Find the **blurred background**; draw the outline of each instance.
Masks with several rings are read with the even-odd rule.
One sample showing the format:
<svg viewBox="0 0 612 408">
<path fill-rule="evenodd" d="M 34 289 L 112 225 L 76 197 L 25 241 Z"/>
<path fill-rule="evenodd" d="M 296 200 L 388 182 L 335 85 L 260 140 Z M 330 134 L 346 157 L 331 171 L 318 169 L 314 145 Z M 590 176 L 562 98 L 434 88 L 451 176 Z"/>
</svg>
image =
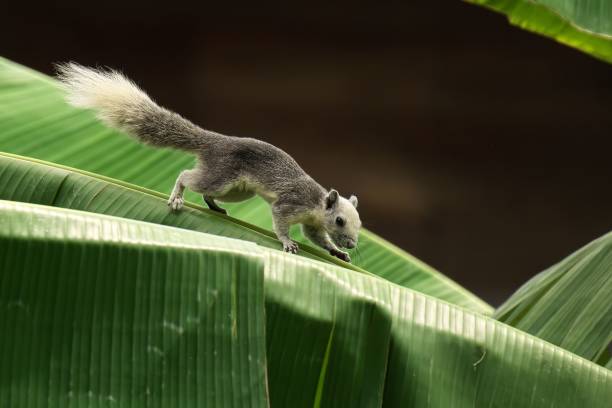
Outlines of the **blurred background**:
<svg viewBox="0 0 612 408">
<path fill-rule="evenodd" d="M 296 6 L 228 3 L 164 4 L 163 9 L 150 5 L 77 2 L 64 1 L 60 7 L 31 6 L 26 10 L 17 10 L 18 5 L 3 6 L 12 18 L 4 20 L 0 30 L 0 55 L 51 75 L 53 62 L 72 60 L 88 65 L 105 65 L 123 70 L 163 105 L 177 111 L 203 127 L 228 134 L 261 138 L 286 150 L 324 186 L 337 188 L 343 194 L 357 193 L 365 226 L 445 273 L 492 304 L 498 305 L 527 279 L 612 228 L 612 114 L 612 70 L 609 65 L 554 42 L 510 26 L 503 16 L 460 1 L 374 4 Z"/>
</svg>

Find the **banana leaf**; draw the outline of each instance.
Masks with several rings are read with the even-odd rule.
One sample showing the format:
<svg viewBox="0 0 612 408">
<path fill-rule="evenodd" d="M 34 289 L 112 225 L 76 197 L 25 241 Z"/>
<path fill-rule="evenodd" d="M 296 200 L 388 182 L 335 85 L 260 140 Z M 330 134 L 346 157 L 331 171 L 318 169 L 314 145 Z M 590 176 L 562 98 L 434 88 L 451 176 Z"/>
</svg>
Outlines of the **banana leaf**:
<svg viewBox="0 0 612 408">
<path fill-rule="evenodd" d="M 606 352 L 612 340 L 612 232 L 589 244 L 530 280 L 505 302 L 494 314 L 497 319 L 562 347 L 592 361 L 598 361 L 605 365 L 609 356 Z"/>
<path fill-rule="evenodd" d="M 351 271 L 338 266 L 223 237 L 92 213 L 0 200 L 0 382 L 0 405 L 13 407 L 94 406 L 196 406 L 395 407 L 399 406 L 458 407 L 491 406 L 532 407 L 607 407 L 612 399 L 612 372 L 535 337 L 484 316 L 372 276 Z"/>
<path fill-rule="evenodd" d="M 173 406 L 268 407 L 263 285 L 264 261 L 254 244 L 182 230 L 76 212 L 0 201 L 0 368 L 0 407 L 84 407 L 103 406 L 166 407 Z"/>
<path fill-rule="evenodd" d="M 66 104 L 55 80 L 4 59 L 0 58 L 0 151 L 36 158 L 72 167 L 143 187 L 158 192 L 169 193 L 180 170 L 193 166 L 193 157 L 182 152 L 145 147 L 122 134 L 103 126 L 91 112 L 76 109 Z M 439 272 L 369 231 L 363 231 L 357 253 L 353 255 L 355 265 L 405 287 L 409 287 L 488 315 L 494 311 L 489 305 Z M 270 211 L 262 200 L 252 200 L 228 207 L 230 215 L 249 222 L 249 228 L 262 234 L 262 229 L 270 230 L 271 223 Z M 189 192 L 185 198 L 193 202 L 201 202 L 201 197 Z M 299 232 L 293 231 L 302 242 L 306 242 Z"/>
<path fill-rule="evenodd" d="M 511 24 L 551 38 L 561 43 L 577 49 L 607 62 L 612 62 L 612 3 L 608 0 L 464 0 L 506 14 Z"/>
</svg>

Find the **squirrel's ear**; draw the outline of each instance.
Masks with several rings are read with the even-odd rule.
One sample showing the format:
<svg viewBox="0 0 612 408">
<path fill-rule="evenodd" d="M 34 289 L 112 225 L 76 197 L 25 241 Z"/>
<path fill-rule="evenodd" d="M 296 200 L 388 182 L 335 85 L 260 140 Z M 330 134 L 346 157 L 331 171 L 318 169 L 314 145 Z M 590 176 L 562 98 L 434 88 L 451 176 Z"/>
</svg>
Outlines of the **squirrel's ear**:
<svg viewBox="0 0 612 408">
<path fill-rule="evenodd" d="M 358 200 L 356 196 L 355 195 L 351 195 L 349 199 L 349 201 L 356 209 L 358 206 Z"/>
<path fill-rule="evenodd" d="M 337 203 L 338 201 L 339 195 L 337 191 L 333 189 L 331 189 L 328 194 L 326 198 L 326 208 L 329 209 L 333 208 Z"/>
</svg>

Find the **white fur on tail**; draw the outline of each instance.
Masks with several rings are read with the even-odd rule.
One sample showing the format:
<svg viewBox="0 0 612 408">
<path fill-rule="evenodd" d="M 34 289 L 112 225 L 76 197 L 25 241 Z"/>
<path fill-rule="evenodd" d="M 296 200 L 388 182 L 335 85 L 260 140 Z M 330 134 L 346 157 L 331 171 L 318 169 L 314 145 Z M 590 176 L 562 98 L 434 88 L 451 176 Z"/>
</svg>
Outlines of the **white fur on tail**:
<svg viewBox="0 0 612 408">
<path fill-rule="evenodd" d="M 58 77 L 67 93 L 67 101 L 75 107 L 92 109 L 96 111 L 98 118 L 110 125 L 117 126 L 120 122 L 121 116 L 133 109 L 149 106 L 155 106 L 155 104 L 145 92 L 140 89 L 137 85 L 117 71 L 111 70 L 94 70 L 72 62 L 64 64 L 57 65 Z"/>
</svg>

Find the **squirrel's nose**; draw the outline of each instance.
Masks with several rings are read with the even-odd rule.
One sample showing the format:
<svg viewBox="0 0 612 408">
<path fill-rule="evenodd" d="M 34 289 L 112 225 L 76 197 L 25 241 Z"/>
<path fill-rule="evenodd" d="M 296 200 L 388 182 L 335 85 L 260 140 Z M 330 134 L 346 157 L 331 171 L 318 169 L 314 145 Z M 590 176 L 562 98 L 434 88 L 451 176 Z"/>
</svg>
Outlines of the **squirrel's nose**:
<svg viewBox="0 0 612 408">
<path fill-rule="evenodd" d="M 346 248 L 351 249 L 355 247 L 355 243 L 354 241 L 349 239 L 350 240 L 347 240 L 346 244 Z"/>
</svg>

